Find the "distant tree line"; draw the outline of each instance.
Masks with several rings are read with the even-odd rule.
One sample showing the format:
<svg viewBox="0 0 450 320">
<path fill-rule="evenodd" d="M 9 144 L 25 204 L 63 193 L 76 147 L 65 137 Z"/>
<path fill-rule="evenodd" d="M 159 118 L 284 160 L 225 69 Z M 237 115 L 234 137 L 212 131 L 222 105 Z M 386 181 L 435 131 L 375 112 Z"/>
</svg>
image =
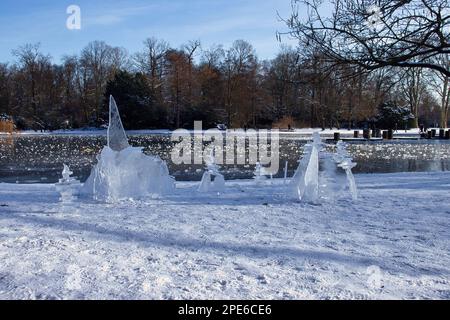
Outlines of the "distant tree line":
<svg viewBox="0 0 450 320">
<path fill-rule="evenodd" d="M 15 62 L 11 64 L 0 64 L 0 113 L 12 117 L 19 129 L 49 130 L 105 126 L 108 120 L 107 113 L 108 96 L 112 94 L 118 103 L 126 129 L 192 128 L 194 120 L 202 120 L 205 127 L 213 127 L 221 123 L 231 128 L 294 127 L 348 128 L 365 126 L 384 126 L 386 121 L 379 121 L 381 115 L 386 113 L 386 106 L 411 111 L 394 125 L 414 127 L 421 123 L 428 125 L 439 123 L 446 126 L 448 121 L 449 87 L 448 77 L 430 70 L 389 66 L 368 73 L 358 72 L 359 65 L 333 64 L 317 47 L 300 44 L 298 48 L 283 47 L 273 60 L 260 60 L 251 44 L 242 40 L 235 41 L 231 47 L 215 46 L 203 49 L 199 41 L 192 41 L 180 48 L 171 48 L 167 42 L 154 38 L 145 39 L 142 51 L 133 54 L 99 41 L 89 43 L 77 56 L 64 56 L 59 64 L 55 64 L 50 56 L 41 52 L 39 44 L 28 44 L 14 50 Z M 448 56 L 439 63 L 450 64 Z"/>
</svg>

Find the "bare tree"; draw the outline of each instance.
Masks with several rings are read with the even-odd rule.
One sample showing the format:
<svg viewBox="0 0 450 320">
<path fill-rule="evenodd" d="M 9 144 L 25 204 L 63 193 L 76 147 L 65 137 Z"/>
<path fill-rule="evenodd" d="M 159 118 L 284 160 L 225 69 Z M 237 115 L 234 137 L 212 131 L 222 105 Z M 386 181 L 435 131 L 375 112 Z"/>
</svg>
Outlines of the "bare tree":
<svg viewBox="0 0 450 320">
<path fill-rule="evenodd" d="M 165 41 L 153 37 L 145 40 L 144 43 L 144 50 L 134 55 L 134 64 L 138 71 L 146 75 L 149 81 L 150 87 L 154 95 L 159 101 L 163 100 L 162 94 L 163 78 L 166 60 L 166 55 L 169 50 L 169 44 Z"/>
<path fill-rule="evenodd" d="M 425 81 L 424 70 L 419 68 L 411 68 L 406 71 L 404 79 L 402 83 L 403 92 L 410 107 L 411 113 L 414 117 L 413 127 L 416 128 L 418 127 L 419 111 L 422 102 L 423 96 L 426 90 Z"/>
<path fill-rule="evenodd" d="M 248 99 L 247 101 L 249 91 L 248 82 L 249 78 L 256 76 L 257 62 L 255 50 L 251 44 L 242 40 L 238 40 L 233 43 L 231 48 L 227 50 L 225 60 L 223 61 L 222 68 L 224 74 L 225 86 L 224 101 L 228 119 L 228 123 L 231 127 L 236 122 L 242 122 L 243 119 L 236 119 L 240 112 L 248 107 Z"/>
<path fill-rule="evenodd" d="M 27 44 L 13 51 L 13 55 L 17 57 L 21 74 L 21 85 L 24 86 L 21 101 L 21 107 L 25 113 L 29 112 L 33 122 L 32 125 L 34 129 L 46 129 L 46 125 L 43 120 L 44 116 L 44 110 L 41 110 L 48 88 L 45 87 L 46 84 L 45 79 L 46 75 L 51 67 L 50 56 L 42 54 L 40 51 L 40 43 L 36 44 Z"/>
<path fill-rule="evenodd" d="M 11 98 L 10 81 L 10 72 L 7 64 L 4 64 L 0 63 L 0 114 L 5 113 L 8 115 L 10 114 L 10 102 Z"/>
<path fill-rule="evenodd" d="M 131 69 L 131 62 L 127 51 L 125 48 L 117 47 L 112 47 L 111 50 L 110 54 L 111 64 L 113 71 L 114 74 L 120 70 L 127 70 Z"/>
<path fill-rule="evenodd" d="M 433 72 L 431 79 L 431 85 L 437 94 L 439 98 L 440 102 L 440 124 L 441 128 L 447 128 L 448 124 L 450 105 L 450 77 L 438 72 Z M 436 63 L 440 64 L 445 68 L 450 68 L 450 55 L 445 55 L 447 56 L 442 56 L 436 59 Z"/>
<path fill-rule="evenodd" d="M 167 69 L 166 84 L 168 95 L 168 102 L 172 107 L 174 111 L 175 123 L 175 128 L 180 128 L 182 119 L 181 116 L 183 109 L 190 103 L 191 95 L 191 88 L 189 84 L 191 81 L 191 65 L 188 55 L 181 51 L 172 50 L 167 53 Z"/>
<path fill-rule="evenodd" d="M 314 46 L 328 59 L 336 64 L 348 64 L 360 67 L 362 70 L 369 71 L 391 66 L 406 68 L 425 68 L 437 71 L 450 77 L 450 68 L 434 63 L 430 58 L 441 55 L 450 54 L 450 5 L 448 0 L 333 0 L 329 1 L 317 0 L 292 0 L 293 14 L 286 22 L 291 31 L 287 33 L 298 39 L 307 46 Z M 307 9 L 307 19 L 302 19 L 302 13 Z M 332 9 L 330 14 L 324 13 Z"/>
<path fill-rule="evenodd" d="M 281 51 L 275 59 L 271 63 L 267 76 L 270 82 L 269 87 L 273 96 L 274 114 L 277 120 L 285 116 L 292 116 L 294 109 L 298 102 L 298 98 L 296 94 L 299 90 L 300 80 L 298 76 L 299 75 L 300 61 L 297 51 L 287 47 L 283 47 Z"/>
<path fill-rule="evenodd" d="M 96 122 L 100 120 L 101 116 L 101 112 L 104 102 L 104 95 L 103 97 L 107 82 L 113 77 L 113 69 L 111 57 L 112 48 L 104 42 L 100 41 L 95 41 L 88 44 L 82 51 L 80 60 L 84 67 L 87 77 L 85 80 L 85 89 L 89 90 L 88 93 L 90 104 L 91 102 Z"/>
<path fill-rule="evenodd" d="M 188 59 L 188 77 L 187 81 L 188 91 L 187 103 L 190 107 L 191 106 L 193 102 L 193 88 L 194 76 L 193 78 L 195 66 L 194 63 L 194 59 L 197 51 L 201 48 L 201 44 L 199 40 L 194 40 L 196 41 L 189 41 L 188 44 L 187 44 L 183 46 L 183 50 Z"/>
<path fill-rule="evenodd" d="M 218 67 L 222 62 L 224 58 L 225 54 L 225 52 L 222 45 L 215 45 L 207 49 L 202 51 L 201 63 L 207 65 L 209 69 L 210 68 Z"/>
</svg>

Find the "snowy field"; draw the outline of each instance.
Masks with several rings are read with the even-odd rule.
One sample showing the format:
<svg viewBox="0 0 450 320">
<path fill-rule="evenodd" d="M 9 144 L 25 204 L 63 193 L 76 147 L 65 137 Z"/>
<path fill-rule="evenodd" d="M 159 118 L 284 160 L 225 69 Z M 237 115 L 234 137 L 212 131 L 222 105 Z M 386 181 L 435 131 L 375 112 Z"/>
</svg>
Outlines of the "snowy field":
<svg viewBox="0 0 450 320">
<path fill-rule="evenodd" d="M 450 299 L 450 173 L 426 173 L 377 175 L 356 175 L 361 197 L 356 203 L 343 200 L 316 206 L 287 201 L 283 196 L 283 181 L 274 181 L 272 185 L 258 186 L 252 181 L 227 181 L 227 192 L 221 196 L 196 193 L 197 183 L 179 183 L 176 194 L 168 198 L 126 202 L 114 205 L 85 202 L 62 205 L 52 185 L 22 185 L 0 184 L 0 299 L 391 299 Z"/>
</svg>

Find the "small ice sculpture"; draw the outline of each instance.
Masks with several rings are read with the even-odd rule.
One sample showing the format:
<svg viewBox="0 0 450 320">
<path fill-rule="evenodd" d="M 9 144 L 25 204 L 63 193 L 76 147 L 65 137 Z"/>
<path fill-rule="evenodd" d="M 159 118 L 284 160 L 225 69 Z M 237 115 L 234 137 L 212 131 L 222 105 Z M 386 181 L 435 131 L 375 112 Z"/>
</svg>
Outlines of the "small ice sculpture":
<svg viewBox="0 0 450 320">
<path fill-rule="evenodd" d="M 79 181 L 72 177 L 71 176 L 73 173 L 68 166 L 64 164 L 62 175 L 62 179 L 59 179 L 59 182 L 55 185 L 57 190 L 60 194 L 60 202 L 71 202 L 77 199 L 78 194 L 80 185 L 81 185 Z"/>
<path fill-rule="evenodd" d="M 319 179 L 319 196 L 322 201 L 334 201 L 341 193 L 341 191 L 345 185 L 345 181 L 346 180 L 342 181 L 342 175 L 338 174 L 338 168 L 334 160 L 333 154 L 323 151 L 320 154 L 320 158 L 319 162 L 320 166 Z"/>
<path fill-rule="evenodd" d="M 352 170 L 357 164 L 353 162 L 352 158 L 349 154 L 347 150 L 347 144 L 339 140 L 336 147 L 336 154 L 334 155 L 334 159 L 338 166 L 344 170 L 346 174 L 350 192 L 353 200 L 358 200 L 358 193 L 356 184 L 354 176 Z"/>
<path fill-rule="evenodd" d="M 257 184 L 261 184 L 263 181 L 267 180 L 267 176 L 272 174 L 267 172 L 267 170 L 262 166 L 260 162 L 257 162 L 256 165 L 254 173 L 254 180 L 255 180 Z"/>
<path fill-rule="evenodd" d="M 300 162 L 297 170 L 291 182 L 294 196 L 304 202 L 316 203 L 319 198 L 319 151 L 322 145 L 320 135 L 317 131 L 313 136 L 313 143 L 305 145 L 305 155 Z"/>
<path fill-rule="evenodd" d="M 97 157 L 98 163 L 92 170 L 90 176 L 84 185 L 82 190 L 82 194 L 95 200 L 105 202 L 115 202 L 126 199 L 131 199 L 142 198 L 154 195 L 161 195 L 173 191 L 174 187 L 174 179 L 170 176 L 166 163 L 159 158 L 154 156 L 148 156 L 143 153 L 142 148 L 131 147 L 128 143 L 127 137 L 122 124 L 116 103 L 111 95 L 110 100 L 110 121 L 108 129 L 108 143 Z"/>
<path fill-rule="evenodd" d="M 224 176 L 220 173 L 220 169 L 215 160 L 215 149 L 213 149 L 209 157 L 205 159 L 206 165 L 206 170 L 203 175 L 198 191 L 201 192 L 217 192 L 219 193 L 225 191 L 225 181 Z"/>
<path fill-rule="evenodd" d="M 70 170 L 70 168 L 65 164 L 63 164 L 62 179 L 59 179 L 59 183 L 62 184 L 68 184 L 74 181 L 75 179 L 70 176 L 74 173 Z"/>
</svg>

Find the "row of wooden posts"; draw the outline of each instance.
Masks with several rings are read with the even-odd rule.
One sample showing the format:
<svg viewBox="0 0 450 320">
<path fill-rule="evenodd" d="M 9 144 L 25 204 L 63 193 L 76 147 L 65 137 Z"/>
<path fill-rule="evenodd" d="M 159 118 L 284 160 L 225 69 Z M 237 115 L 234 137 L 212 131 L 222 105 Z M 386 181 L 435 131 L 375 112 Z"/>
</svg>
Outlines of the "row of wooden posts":
<svg viewBox="0 0 450 320">
<path fill-rule="evenodd" d="M 379 129 L 364 129 L 362 138 L 369 140 L 372 138 L 381 138 L 384 140 L 392 140 L 394 136 L 394 130 L 385 130 L 383 131 Z M 439 129 L 439 131 L 436 129 L 431 129 L 424 133 L 420 133 L 422 138 L 430 139 L 434 139 L 436 138 L 450 140 L 450 130 L 446 129 Z M 334 140 L 337 141 L 341 140 L 341 132 L 334 132 Z M 360 131 L 354 131 L 354 139 L 360 139 Z"/>
<path fill-rule="evenodd" d="M 437 129 L 431 129 L 433 130 L 429 130 L 425 133 L 423 133 L 421 134 L 422 138 L 433 139 L 433 138 L 437 138 L 441 139 L 450 140 L 450 130 L 443 129 L 439 129 L 439 133 Z"/>
</svg>

